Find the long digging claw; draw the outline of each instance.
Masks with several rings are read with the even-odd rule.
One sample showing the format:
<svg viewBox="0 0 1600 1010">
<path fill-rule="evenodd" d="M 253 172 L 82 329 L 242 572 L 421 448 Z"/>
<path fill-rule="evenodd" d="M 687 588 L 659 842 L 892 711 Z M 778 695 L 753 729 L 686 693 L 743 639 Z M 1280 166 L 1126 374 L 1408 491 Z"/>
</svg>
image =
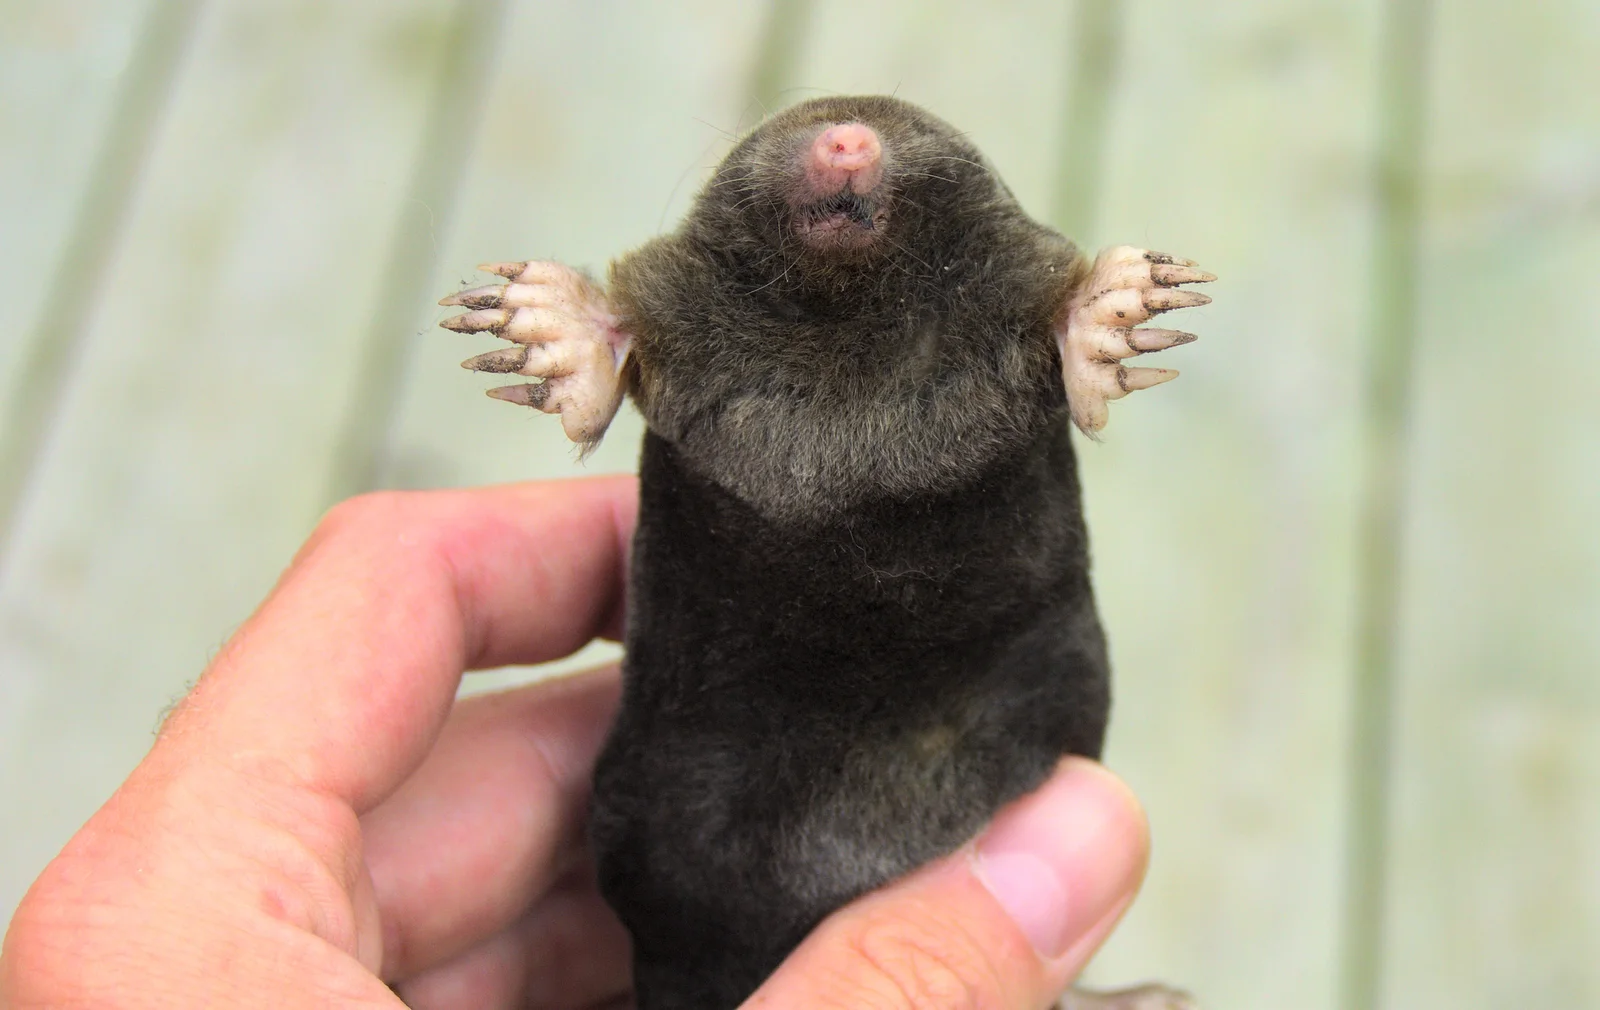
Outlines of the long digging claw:
<svg viewBox="0 0 1600 1010">
<path fill-rule="evenodd" d="M 505 285 L 491 285 L 461 291 L 440 299 L 438 304 L 442 306 L 462 306 L 470 308 L 497 308 L 501 306 L 505 290 Z"/>
<path fill-rule="evenodd" d="M 1212 299 L 1203 293 L 1184 289 L 1164 288 L 1150 288 L 1143 293 L 1142 302 L 1147 311 L 1153 314 L 1181 308 L 1194 307 L 1209 304 Z"/>
<path fill-rule="evenodd" d="M 1192 267 L 1197 265 L 1195 261 L 1169 254 L 1152 251 L 1145 251 L 1142 258 L 1153 264 L 1165 264 Z"/>
<path fill-rule="evenodd" d="M 1145 328 L 1141 329 L 1127 329 L 1123 331 L 1125 341 L 1129 349 L 1135 353 L 1145 353 L 1162 350 L 1192 342 L 1199 338 L 1194 334 L 1170 329 Z"/>
<path fill-rule="evenodd" d="M 507 373 L 519 371 L 526 363 L 529 356 L 530 348 L 524 344 L 484 353 L 461 362 L 462 367 L 476 371 L 494 373 Z"/>
<path fill-rule="evenodd" d="M 440 326 L 458 332 L 476 332 L 502 329 L 507 323 L 511 315 L 504 310 L 494 309 L 482 309 L 463 313 L 441 321 Z"/>
<path fill-rule="evenodd" d="M 1118 367 L 1117 382 L 1124 393 L 1147 388 L 1167 382 L 1177 377 L 1179 373 L 1174 369 Z"/>
<path fill-rule="evenodd" d="M 513 280 L 520 276 L 528 267 L 528 261 L 522 262 L 499 262 L 480 264 L 477 269 L 484 272 L 493 273 Z"/>
<path fill-rule="evenodd" d="M 1151 266 L 1151 277 L 1158 284 L 1169 286 L 1187 283 L 1201 283 L 1215 281 L 1215 275 L 1188 265 L 1179 265 L 1158 263 Z"/>
<path fill-rule="evenodd" d="M 547 384 L 541 383 L 492 388 L 486 391 L 487 395 L 496 399 L 515 404 L 537 408 L 542 407 L 550 392 Z"/>
</svg>

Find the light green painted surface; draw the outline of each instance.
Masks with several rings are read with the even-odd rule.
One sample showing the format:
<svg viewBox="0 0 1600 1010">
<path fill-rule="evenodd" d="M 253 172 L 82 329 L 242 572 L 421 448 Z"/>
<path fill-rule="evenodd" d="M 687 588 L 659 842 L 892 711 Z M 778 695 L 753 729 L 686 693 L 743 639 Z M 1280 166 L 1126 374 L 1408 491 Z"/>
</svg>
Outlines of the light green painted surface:
<svg viewBox="0 0 1600 1010">
<path fill-rule="evenodd" d="M 194 0 L 175 0 L 114 4 L 85 0 L 51 3 L 29 1 L 0 8 L 0 236 L 0 332 L 8 336 L 0 345 L 0 543 L 7 539 L 71 370 L 80 356 L 89 314 L 94 310 L 110 256 L 117 247 L 153 133 L 194 20 Z"/>
<path fill-rule="evenodd" d="M 1174 324 L 1201 334 L 1201 341 L 1162 356 L 1183 375 L 1169 386 L 1116 403 L 1105 441 L 1081 452 L 1099 596 L 1111 637 L 1118 697 L 1107 760 L 1125 774 L 1150 807 L 1155 850 L 1145 898 L 1096 969 L 1121 981 L 1154 970 L 1194 987 L 1211 1007 L 1332 1007 L 1337 970 L 1350 656 L 1353 448 L 1365 299 L 1376 21 L 1373 4 L 1259 2 L 1128 8 L 1119 30 L 1125 47 L 1113 77 L 1103 187 L 1088 243 L 1134 242 L 1196 258 L 1219 275 L 1213 303 Z"/>
<path fill-rule="evenodd" d="M 1390 1006 L 1589 1007 L 1600 1005 L 1600 397 L 1600 288 L 1593 266 L 1600 261 L 1600 7 L 1584 0 L 1514 7 L 1437 5 L 1425 160 L 1416 409 L 1402 582 L 1402 637 L 1388 921 L 1392 935 L 1387 990 Z"/>
<path fill-rule="evenodd" d="M 36 322 L 50 277 L 66 247 L 80 198 L 88 185 L 137 46 L 140 27 L 153 4 L 99 0 L 34 0 L 0 5 L 0 236 L 0 389 L 9 391 L 27 341 L 22 338 Z"/>
<path fill-rule="evenodd" d="M 1104 444 L 1081 444 L 1099 591 L 1120 681 L 1110 759 L 1148 802 L 1157 846 L 1147 892 L 1092 972 L 1102 982 L 1159 975 L 1194 987 L 1212 1008 L 1335 1008 L 1342 966 L 1354 650 L 1364 382 L 1374 308 L 1375 185 L 1387 4 L 1330 0 L 1082 8 L 1070 2 L 848 4 L 786 0 L 776 36 L 763 5 L 705 0 L 677 5 L 396 2 L 203 3 L 126 186 L 115 246 L 86 292 L 76 356 L 38 440 L 0 565 L 0 908 L 9 909 L 42 864 L 139 758 L 156 718 L 264 591 L 336 490 L 374 479 L 390 486 L 454 485 L 631 468 L 640 422 L 629 413 L 583 469 L 551 421 L 487 399 L 456 363 L 490 343 L 438 330 L 434 301 L 484 260 L 549 256 L 593 268 L 674 222 L 734 131 L 760 115 L 752 87 L 792 100 L 815 92 L 896 91 L 971 131 L 1030 210 L 1072 218 L 1081 245 L 1131 242 L 1193 256 L 1221 275 L 1214 304 L 1184 321 L 1203 341 L 1169 354 L 1181 380 L 1116 405 Z M 1600 1006 L 1600 408 L 1600 324 L 1591 269 L 1600 252 L 1600 15 L 1584 0 L 1538 5 L 1435 4 L 1426 65 L 1416 367 L 1404 489 L 1396 695 L 1379 991 L 1394 1009 Z M 14 373 L 95 182 L 94 160 L 124 95 L 105 40 L 134 40 L 153 6 L 84 3 L 0 5 L 0 42 L 25 56 L 0 72 L 0 380 Z M 47 13 L 78 27 L 40 34 Z"/>
</svg>

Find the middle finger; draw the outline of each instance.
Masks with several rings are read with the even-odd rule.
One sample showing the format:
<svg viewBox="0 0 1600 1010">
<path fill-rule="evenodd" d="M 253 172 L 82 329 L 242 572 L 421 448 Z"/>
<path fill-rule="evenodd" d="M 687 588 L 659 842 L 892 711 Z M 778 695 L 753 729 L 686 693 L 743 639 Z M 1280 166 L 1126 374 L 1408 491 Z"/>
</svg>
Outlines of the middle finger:
<svg viewBox="0 0 1600 1010">
<path fill-rule="evenodd" d="M 620 695 L 618 671 L 610 668 L 459 702 L 425 763 L 394 794 L 362 818 L 365 855 L 384 924 L 384 978 L 410 976 L 455 955 L 514 923 L 582 853 L 590 773 Z"/>
</svg>

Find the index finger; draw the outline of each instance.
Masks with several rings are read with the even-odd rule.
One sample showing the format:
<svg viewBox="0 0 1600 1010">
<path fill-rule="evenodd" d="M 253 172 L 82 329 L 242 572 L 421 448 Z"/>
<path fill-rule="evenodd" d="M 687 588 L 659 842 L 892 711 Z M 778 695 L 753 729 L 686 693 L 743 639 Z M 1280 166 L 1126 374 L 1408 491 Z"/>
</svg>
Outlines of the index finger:
<svg viewBox="0 0 1600 1010">
<path fill-rule="evenodd" d="M 331 511 L 291 564 L 266 602 L 233 637 L 168 724 L 174 747 L 199 746 L 207 758 L 281 774 L 365 811 L 391 792 L 423 759 L 450 708 L 460 675 L 466 668 L 548 660 L 575 651 L 610 624 L 621 606 L 627 549 L 636 507 L 636 485 L 630 476 L 464 490 L 380 493 L 349 500 Z"/>
</svg>

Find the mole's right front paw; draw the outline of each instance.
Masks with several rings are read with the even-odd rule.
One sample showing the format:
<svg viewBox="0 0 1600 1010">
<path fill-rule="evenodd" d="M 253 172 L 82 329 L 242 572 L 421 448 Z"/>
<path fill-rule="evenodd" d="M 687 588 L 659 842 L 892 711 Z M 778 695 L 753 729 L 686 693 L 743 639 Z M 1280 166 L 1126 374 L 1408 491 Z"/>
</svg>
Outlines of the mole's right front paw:
<svg viewBox="0 0 1600 1010">
<path fill-rule="evenodd" d="M 440 305 L 465 307 L 471 310 L 444 320 L 439 325 L 458 332 L 492 332 L 515 345 L 467 359 L 462 366 L 476 371 L 517 374 L 542 378 L 540 383 L 498 387 L 487 392 L 495 398 L 561 415 L 563 429 L 572 441 L 591 446 L 599 441 L 621 403 L 625 391 L 622 373 L 632 339 L 622 328 L 600 288 L 579 272 L 556 262 L 488 263 L 479 268 L 508 278 L 511 283 L 467 289 L 440 300 Z"/>
</svg>

